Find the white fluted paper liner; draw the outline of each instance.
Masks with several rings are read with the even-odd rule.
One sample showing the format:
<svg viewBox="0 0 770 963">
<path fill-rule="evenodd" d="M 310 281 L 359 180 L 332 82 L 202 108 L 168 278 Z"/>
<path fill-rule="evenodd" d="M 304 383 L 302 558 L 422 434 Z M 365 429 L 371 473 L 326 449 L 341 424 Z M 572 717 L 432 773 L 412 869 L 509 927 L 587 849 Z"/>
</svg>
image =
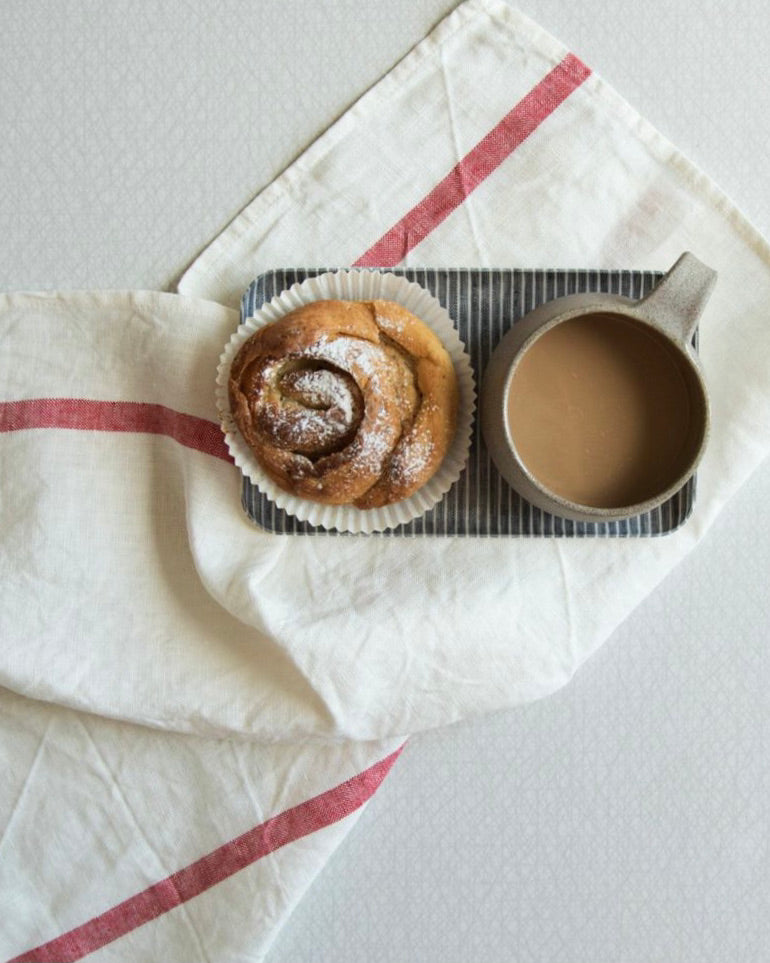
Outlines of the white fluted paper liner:
<svg viewBox="0 0 770 963">
<path fill-rule="evenodd" d="M 392 528 L 421 516 L 439 502 L 459 477 L 467 461 L 470 445 L 475 402 L 475 384 L 471 363 L 450 316 L 437 299 L 421 286 L 402 277 L 372 269 L 341 269 L 309 278 L 280 293 L 242 323 L 233 335 L 221 355 L 216 380 L 216 402 L 227 447 L 237 466 L 276 506 L 300 520 L 318 526 L 343 532 L 366 534 Z M 457 427 L 453 441 L 441 465 L 427 483 L 407 499 L 383 507 L 363 510 L 349 505 L 327 505 L 294 496 L 280 488 L 264 472 L 236 426 L 229 406 L 228 383 L 230 367 L 240 347 L 259 328 L 310 302 L 324 299 L 361 300 L 383 299 L 398 302 L 427 324 L 439 338 L 450 355 L 458 379 L 459 395 Z"/>
</svg>

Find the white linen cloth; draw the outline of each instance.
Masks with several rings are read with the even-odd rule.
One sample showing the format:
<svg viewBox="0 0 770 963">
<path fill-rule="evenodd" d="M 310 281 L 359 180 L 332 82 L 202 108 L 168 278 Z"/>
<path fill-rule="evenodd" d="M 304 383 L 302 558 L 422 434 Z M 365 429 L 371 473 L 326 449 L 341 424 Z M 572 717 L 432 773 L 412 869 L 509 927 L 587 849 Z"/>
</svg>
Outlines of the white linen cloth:
<svg viewBox="0 0 770 963">
<path fill-rule="evenodd" d="M 0 937 L 0 951 L 26 959 L 80 959 L 84 947 L 98 959 L 260 958 L 279 924 L 339 839 L 409 733 L 540 697 L 562 686 L 616 626 L 700 539 L 727 500 L 770 448 L 770 328 L 764 315 L 770 294 L 770 250 L 715 186 L 558 42 L 498 0 L 467 0 L 242 213 L 185 274 L 179 296 L 149 292 L 10 295 L 0 302 L 2 412 L 0 676 L 7 772 L 2 811 L 0 918 L 12 921 Z M 687 248 L 720 272 L 719 282 L 701 322 L 701 352 L 713 402 L 713 435 L 699 477 L 695 514 L 680 532 L 658 539 L 439 539 L 279 537 L 257 531 L 242 515 L 237 472 L 217 453 L 213 375 L 242 291 L 259 271 L 275 266 L 367 263 L 442 266 L 667 268 Z M 297 837 L 221 881 L 205 876 L 155 912 L 136 895 L 250 829 L 327 791 L 347 800 L 329 827 Z M 343 783 L 374 765 L 366 790 L 350 796 Z M 44 817 L 55 821 L 46 846 L 32 849 Z M 66 934 L 99 915 L 78 944 Z M 58 938 L 55 948 L 29 955 L 29 948 Z M 74 867 L 93 884 L 70 886 Z M 111 936 L 108 926 L 122 918 L 126 935 Z M 110 909 L 133 898 L 124 914 Z"/>
</svg>

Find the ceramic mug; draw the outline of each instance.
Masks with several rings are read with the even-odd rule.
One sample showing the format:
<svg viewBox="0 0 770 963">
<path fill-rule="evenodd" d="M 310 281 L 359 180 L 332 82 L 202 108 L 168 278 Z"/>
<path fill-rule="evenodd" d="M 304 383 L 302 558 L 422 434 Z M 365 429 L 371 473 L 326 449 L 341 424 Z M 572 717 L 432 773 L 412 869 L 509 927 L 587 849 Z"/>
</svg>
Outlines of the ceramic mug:
<svg viewBox="0 0 770 963">
<path fill-rule="evenodd" d="M 612 294 L 585 293 L 560 297 L 538 307 L 513 326 L 497 346 L 481 381 L 480 416 L 483 436 L 494 463 L 506 481 L 530 503 L 550 513 L 578 521 L 620 520 L 650 511 L 675 494 L 693 474 L 705 450 L 709 431 L 709 402 L 702 369 L 692 343 L 699 318 L 716 282 L 716 273 L 688 252 L 684 253 L 650 293 L 638 301 Z"/>
</svg>

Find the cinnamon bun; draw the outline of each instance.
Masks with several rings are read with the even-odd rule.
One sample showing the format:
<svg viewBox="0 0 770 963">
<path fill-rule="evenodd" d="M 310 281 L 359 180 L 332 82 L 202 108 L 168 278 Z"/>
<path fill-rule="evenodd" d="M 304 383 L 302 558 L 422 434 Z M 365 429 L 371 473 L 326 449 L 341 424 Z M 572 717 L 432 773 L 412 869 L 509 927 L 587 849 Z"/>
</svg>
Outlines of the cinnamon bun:
<svg viewBox="0 0 770 963">
<path fill-rule="evenodd" d="M 362 509 L 375 508 L 408 498 L 436 473 L 457 429 L 458 384 L 451 358 L 436 334 L 423 322 L 397 302 L 324 300 L 307 304 L 256 331 L 239 349 L 229 373 L 228 390 L 233 419 L 264 472 L 281 488 L 300 497 L 327 504 L 351 504 Z"/>
</svg>

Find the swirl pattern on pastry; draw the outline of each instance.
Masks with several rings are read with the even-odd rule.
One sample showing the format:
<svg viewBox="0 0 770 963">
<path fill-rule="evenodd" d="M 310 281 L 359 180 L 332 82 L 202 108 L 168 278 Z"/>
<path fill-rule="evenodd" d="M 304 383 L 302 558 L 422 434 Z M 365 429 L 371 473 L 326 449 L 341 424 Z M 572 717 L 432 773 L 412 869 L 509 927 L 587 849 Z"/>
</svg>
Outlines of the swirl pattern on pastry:
<svg viewBox="0 0 770 963">
<path fill-rule="evenodd" d="M 400 304 L 385 300 L 361 301 L 323 300 L 307 304 L 256 331 L 237 352 L 229 374 L 228 391 L 234 421 L 263 470 L 279 487 L 300 497 L 328 504 L 351 504 L 363 509 L 379 507 L 409 497 L 436 473 L 457 429 L 458 382 L 450 356 L 430 328 Z"/>
</svg>

